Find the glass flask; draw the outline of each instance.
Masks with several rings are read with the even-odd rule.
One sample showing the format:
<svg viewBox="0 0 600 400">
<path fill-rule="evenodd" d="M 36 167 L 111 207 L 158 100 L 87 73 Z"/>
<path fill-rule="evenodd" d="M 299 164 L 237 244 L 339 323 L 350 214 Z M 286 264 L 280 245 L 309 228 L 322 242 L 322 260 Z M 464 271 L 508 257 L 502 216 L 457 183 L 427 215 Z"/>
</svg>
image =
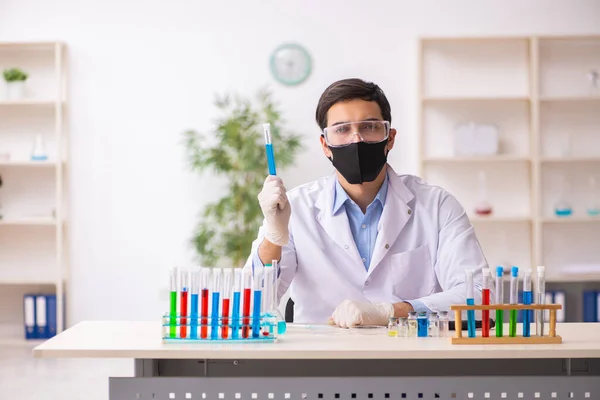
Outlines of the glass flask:
<svg viewBox="0 0 600 400">
<path fill-rule="evenodd" d="M 479 199 L 475 207 L 475 214 L 479 216 L 487 216 L 492 214 L 492 206 L 488 200 L 487 187 L 487 177 L 484 171 L 480 171 L 478 175 L 479 191 Z"/>
<path fill-rule="evenodd" d="M 600 186 L 595 176 L 590 176 L 589 181 L 589 190 L 587 204 L 586 208 L 588 216 L 593 217 L 600 217 Z"/>
<path fill-rule="evenodd" d="M 573 214 L 571 203 L 569 200 L 569 193 L 568 184 L 564 176 L 561 176 L 560 181 L 559 193 L 559 197 L 556 203 L 554 208 L 554 212 L 557 217 L 569 217 Z"/>
</svg>

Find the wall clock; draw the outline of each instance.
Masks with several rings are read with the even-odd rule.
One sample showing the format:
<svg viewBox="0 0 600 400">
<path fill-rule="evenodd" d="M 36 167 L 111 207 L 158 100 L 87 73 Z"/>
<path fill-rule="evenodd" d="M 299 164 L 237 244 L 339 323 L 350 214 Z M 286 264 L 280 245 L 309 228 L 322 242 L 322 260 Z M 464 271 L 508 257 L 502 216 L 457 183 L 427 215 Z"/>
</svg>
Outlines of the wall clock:
<svg viewBox="0 0 600 400">
<path fill-rule="evenodd" d="M 281 83 L 288 86 L 293 86 L 298 85 L 305 81 L 309 76 L 312 70 L 312 61 L 310 55 L 306 49 L 300 45 L 293 43 L 287 43 L 281 45 L 275 49 L 271 56 L 270 63 L 271 72 L 276 80 Z"/>
</svg>

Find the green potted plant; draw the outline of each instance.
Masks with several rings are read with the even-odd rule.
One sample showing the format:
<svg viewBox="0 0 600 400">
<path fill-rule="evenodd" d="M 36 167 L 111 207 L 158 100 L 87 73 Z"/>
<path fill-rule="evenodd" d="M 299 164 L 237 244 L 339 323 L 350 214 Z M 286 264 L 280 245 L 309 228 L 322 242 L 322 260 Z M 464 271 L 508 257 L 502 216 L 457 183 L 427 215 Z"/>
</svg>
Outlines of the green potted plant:
<svg viewBox="0 0 600 400">
<path fill-rule="evenodd" d="M 28 74 L 22 70 L 18 68 L 8 68 L 3 71 L 3 75 L 6 82 L 7 92 L 6 96 L 8 100 L 19 100 L 25 98 L 25 82 L 28 78 Z"/>
<path fill-rule="evenodd" d="M 213 131 L 208 134 L 204 134 L 191 130 L 184 133 L 186 152 L 192 169 L 202 174 L 206 172 L 219 176 L 227 185 L 227 192 L 216 202 L 206 205 L 191 240 L 202 266 L 225 266 L 242 267 L 250 253 L 252 241 L 255 239 L 263 218 L 257 197 L 268 173 L 268 168 L 262 128 L 263 123 L 270 123 L 272 139 L 278 172 L 293 163 L 296 155 L 302 147 L 300 136 L 286 131 L 280 113 L 269 91 L 261 90 L 254 101 L 236 96 L 217 96 L 215 103 L 221 114 Z"/>
</svg>

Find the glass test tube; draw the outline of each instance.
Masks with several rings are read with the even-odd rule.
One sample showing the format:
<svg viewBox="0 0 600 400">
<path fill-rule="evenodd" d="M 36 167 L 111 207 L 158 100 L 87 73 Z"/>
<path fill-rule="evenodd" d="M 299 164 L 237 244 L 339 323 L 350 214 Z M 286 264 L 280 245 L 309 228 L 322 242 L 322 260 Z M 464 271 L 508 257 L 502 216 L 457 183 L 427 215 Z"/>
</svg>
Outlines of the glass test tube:
<svg viewBox="0 0 600 400">
<path fill-rule="evenodd" d="M 545 266 L 537 266 L 537 272 L 536 303 L 542 305 L 545 303 Z M 535 310 L 536 328 L 536 336 L 543 336 L 545 327 L 544 322 L 544 310 Z"/>
<path fill-rule="evenodd" d="M 272 304 L 273 310 L 277 319 L 277 331 L 278 335 L 283 335 L 287 328 L 287 324 L 284 317 L 279 310 L 279 300 L 278 289 L 280 269 L 279 263 L 277 260 L 273 260 L 272 263 L 274 270 L 273 296 Z"/>
<path fill-rule="evenodd" d="M 251 293 L 252 291 L 252 271 L 249 269 L 245 269 L 242 274 L 243 292 L 243 305 L 242 338 L 249 338 L 250 320 Z"/>
<path fill-rule="evenodd" d="M 489 268 L 482 268 L 483 287 L 482 288 L 482 305 L 490 305 L 490 295 L 491 277 Z M 489 337 L 490 327 L 490 323 L 489 310 L 482 310 L 482 337 Z"/>
<path fill-rule="evenodd" d="M 209 290 L 211 273 L 211 269 L 207 267 L 203 267 L 201 270 L 201 334 L 201 338 L 204 339 L 208 338 L 208 318 L 209 296 Z"/>
<path fill-rule="evenodd" d="M 261 316 L 262 294 L 263 285 L 264 267 L 254 267 L 253 278 L 253 302 L 252 325 L 252 338 L 260 338 Z"/>
<path fill-rule="evenodd" d="M 179 290 L 178 285 L 178 279 L 179 273 L 177 267 L 173 267 L 170 271 L 170 315 L 169 324 L 170 328 L 169 335 L 171 339 L 176 337 L 177 315 L 177 294 Z"/>
<path fill-rule="evenodd" d="M 237 267 L 234 271 L 233 299 L 232 320 L 232 331 L 231 335 L 232 339 L 239 339 L 240 319 L 240 304 L 241 300 L 242 278 L 242 270 Z"/>
<path fill-rule="evenodd" d="M 273 322 L 275 321 L 275 316 L 273 313 L 272 305 L 273 295 L 273 279 L 275 275 L 274 269 L 271 264 L 266 264 L 263 272 L 264 276 L 263 282 L 262 305 L 261 315 L 264 315 L 266 321 Z M 272 335 L 275 333 L 273 327 L 269 327 L 269 329 L 265 326 L 262 331 L 264 336 Z"/>
<path fill-rule="evenodd" d="M 198 270 L 191 273 L 191 304 L 190 327 L 190 338 L 194 339 L 198 339 L 198 312 L 201 275 L 200 271 Z"/>
<path fill-rule="evenodd" d="M 218 335 L 220 315 L 219 310 L 221 286 L 222 282 L 222 268 L 213 268 L 212 291 L 212 299 L 211 322 L 211 339 L 218 339 Z"/>
<path fill-rule="evenodd" d="M 525 269 L 523 277 L 523 304 L 528 305 L 532 304 L 533 297 L 531 289 L 531 269 Z M 527 310 L 523 310 L 523 337 L 530 337 L 530 330 L 531 318 L 532 310 Z"/>
<path fill-rule="evenodd" d="M 180 273 L 181 292 L 180 303 L 180 312 L 181 316 L 180 323 L 180 338 L 187 338 L 187 318 L 188 308 L 188 296 L 190 279 L 188 270 L 181 270 Z"/>
<path fill-rule="evenodd" d="M 495 287 L 496 304 L 504 304 L 503 295 L 503 282 L 504 269 L 501 265 L 496 268 L 496 289 Z M 496 312 L 496 337 L 503 337 L 503 322 L 504 310 L 497 309 Z"/>
<path fill-rule="evenodd" d="M 473 270 L 465 270 L 466 278 L 466 305 L 475 305 L 474 298 L 474 289 L 473 274 Z M 468 335 L 472 338 L 476 336 L 476 331 L 475 310 L 467 310 Z"/>
<path fill-rule="evenodd" d="M 229 326 L 230 301 L 232 289 L 233 271 L 231 268 L 225 268 L 223 272 L 222 299 L 222 306 L 221 313 L 222 319 L 221 332 L 221 336 L 224 340 L 229 338 Z"/>
<path fill-rule="evenodd" d="M 265 142 L 265 146 L 268 164 L 269 172 L 270 175 L 276 175 L 276 171 L 275 160 L 270 129 L 270 124 L 266 122 L 263 126 Z"/>
</svg>

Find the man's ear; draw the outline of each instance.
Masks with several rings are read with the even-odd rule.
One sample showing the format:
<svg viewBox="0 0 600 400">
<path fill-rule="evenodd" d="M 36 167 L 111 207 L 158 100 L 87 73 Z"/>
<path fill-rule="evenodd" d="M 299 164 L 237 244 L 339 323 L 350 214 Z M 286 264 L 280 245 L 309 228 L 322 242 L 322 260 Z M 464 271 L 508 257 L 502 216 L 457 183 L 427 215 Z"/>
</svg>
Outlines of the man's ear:
<svg viewBox="0 0 600 400">
<path fill-rule="evenodd" d="M 387 146 L 388 152 L 392 149 L 395 143 L 395 140 L 397 132 L 396 129 L 392 128 L 393 129 L 390 129 Z"/>
<path fill-rule="evenodd" d="M 332 154 L 329 148 L 323 135 L 321 135 L 320 140 L 320 141 L 324 155 L 329 159 L 332 159 Z"/>
</svg>

